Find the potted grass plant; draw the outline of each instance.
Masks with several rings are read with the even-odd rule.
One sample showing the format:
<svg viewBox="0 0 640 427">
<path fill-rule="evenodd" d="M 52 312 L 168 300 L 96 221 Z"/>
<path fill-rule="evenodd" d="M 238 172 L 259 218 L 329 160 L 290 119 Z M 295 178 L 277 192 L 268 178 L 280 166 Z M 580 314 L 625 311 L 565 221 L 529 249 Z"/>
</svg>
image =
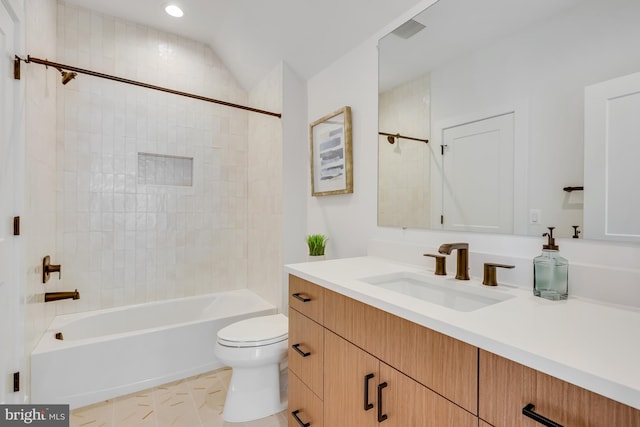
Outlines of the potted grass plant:
<svg viewBox="0 0 640 427">
<path fill-rule="evenodd" d="M 326 243 L 328 239 L 326 236 L 319 234 L 315 234 L 306 236 L 307 243 L 309 250 L 309 260 L 320 260 L 324 259 L 325 255 L 325 249 Z"/>
</svg>

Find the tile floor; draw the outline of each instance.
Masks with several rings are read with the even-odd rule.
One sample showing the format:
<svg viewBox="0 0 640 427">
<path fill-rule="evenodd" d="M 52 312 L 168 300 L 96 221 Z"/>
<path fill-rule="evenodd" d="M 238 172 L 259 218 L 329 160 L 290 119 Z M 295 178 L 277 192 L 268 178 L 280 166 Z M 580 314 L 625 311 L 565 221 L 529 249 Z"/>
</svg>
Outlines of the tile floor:
<svg viewBox="0 0 640 427">
<path fill-rule="evenodd" d="M 222 414 L 225 397 L 231 374 L 229 367 L 214 371 L 92 405 L 71 411 L 70 427 L 241 427 L 287 427 L 286 411 L 263 419 L 244 423 L 228 423 L 223 421 Z"/>
</svg>

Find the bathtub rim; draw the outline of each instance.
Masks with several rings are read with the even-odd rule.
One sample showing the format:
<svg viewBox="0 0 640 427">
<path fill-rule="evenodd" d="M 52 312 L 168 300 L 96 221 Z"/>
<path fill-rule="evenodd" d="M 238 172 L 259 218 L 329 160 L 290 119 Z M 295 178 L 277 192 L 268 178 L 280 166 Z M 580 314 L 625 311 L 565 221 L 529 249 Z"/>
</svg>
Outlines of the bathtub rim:
<svg viewBox="0 0 640 427">
<path fill-rule="evenodd" d="M 171 304 L 171 302 L 186 301 L 222 295 L 228 295 L 247 296 L 255 300 L 259 304 L 246 312 L 273 309 L 275 313 L 281 312 L 278 308 L 251 290 L 244 288 L 240 289 L 222 291 L 192 296 L 173 298 L 107 308 L 60 315 L 55 316 L 45 330 L 30 354 L 33 355 L 62 350 L 93 343 L 120 339 L 124 337 L 146 333 L 152 333 L 161 330 L 200 323 L 222 318 L 223 316 L 213 316 L 149 328 L 139 329 L 112 334 L 100 335 L 96 337 L 77 339 L 69 339 L 57 340 L 54 335 L 70 323 L 105 313 L 112 313 L 132 310 L 142 306 Z"/>
</svg>

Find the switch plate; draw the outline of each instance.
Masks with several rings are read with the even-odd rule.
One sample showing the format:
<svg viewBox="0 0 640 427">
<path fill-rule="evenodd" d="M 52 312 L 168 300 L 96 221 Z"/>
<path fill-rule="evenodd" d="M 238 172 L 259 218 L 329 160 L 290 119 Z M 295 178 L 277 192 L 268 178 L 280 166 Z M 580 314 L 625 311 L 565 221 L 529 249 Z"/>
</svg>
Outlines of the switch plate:
<svg viewBox="0 0 640 427">
<path fill-rule="evenodd" d="M 541 210 L 539 209 L 530 209 L 529 216 L 529 223 L 532 224 L 539 224 L 542 222 L 541 215 Z"/>
</svg>

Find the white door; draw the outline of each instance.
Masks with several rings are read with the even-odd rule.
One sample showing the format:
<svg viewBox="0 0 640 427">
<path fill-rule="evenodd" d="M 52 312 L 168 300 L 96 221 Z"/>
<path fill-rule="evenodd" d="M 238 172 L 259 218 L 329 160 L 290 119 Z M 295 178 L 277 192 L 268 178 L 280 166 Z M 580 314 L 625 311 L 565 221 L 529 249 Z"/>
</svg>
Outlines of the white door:
<svg viewBox="0 0 640 427">
<path fill-rule="evenodd" d="M 443 229 L 450 230 L 502 233 L 513 233 L 514 175 L 514 113 L 505 114 L 443 129 L 443 171 L 442 212 L 441 221 Z"/>
<path fill-rule="evenodd" d="M 596 239 L 614 239 L 640 242 L 640 141 L 640 72 L 593 85 L 585 88 L 585 148 L 584 181 L 584 237 Z"/>
<path fill-rule="evenodd" d="M 16 398 L 13 389 L 11 374 L 18 369 L 18 361 L 16 355 L 17 336 L 16 331 L 19 325 L 17 320 L 19 299 L 14 261 L 15 254 L 13 230 L 13 221 L 15 205 L 15 169 L 17 144 L 15 130 L 16 125 L 14 100 L 17 86 L 13 76 L 14 40 L 14 30 L 16 26 L 6 8 L 4 2 L 0 2 L 0 140 L 0 379 L 0 402 L 15 403 Z"/>
</svg>

